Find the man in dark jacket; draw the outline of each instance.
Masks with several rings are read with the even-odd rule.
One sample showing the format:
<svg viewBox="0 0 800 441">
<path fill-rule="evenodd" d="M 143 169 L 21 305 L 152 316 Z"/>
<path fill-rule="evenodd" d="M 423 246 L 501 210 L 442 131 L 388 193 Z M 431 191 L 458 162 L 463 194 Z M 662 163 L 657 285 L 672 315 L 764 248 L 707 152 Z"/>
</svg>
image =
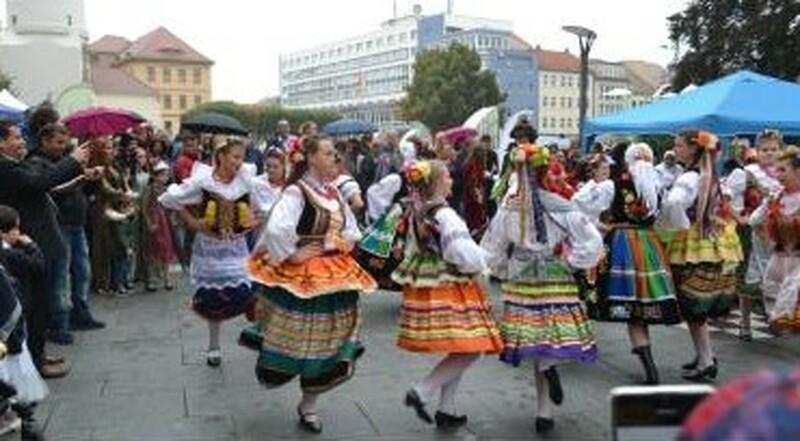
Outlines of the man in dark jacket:
<svg viewBox="0 0 800 441">
<path fill-rule="evenodd" d="M 67 184 L 57 187 L 50 192 L 57 206 L 59 225 L 67 246 L 67 266 L 69 273 L 68 293 L 72 304 L 72 310 L 68 312 L 61 309 L 54 311 L 55 320 L 51 320 L 50 328 L 67 332 L 67 328 L 61 328 L 66 322 L 72 330 L 88 330 L 104 328 L 105 324 L 95 319 L 90 312 L 88 297 L 91 281 L 91 265 L 85 227 L 87 223 L 88 207 L 88 200 L 84 190 L 84 184 L 94 177 L 100 178 L 102 169 L 91 170 Z M 38 143 L 40 147 L 32 152 L 28 160 L 39 167 L 46 168 L 57 163 L 66 155 L 71 133 L 65 126 L 57 123 L 49 123 L 42 128 L 38 136 Z"/>
<path fill-rule="evenodd" d="M 8 205 L 16 209 L 20 214 L 23 233 L 29 235 L 40 247 L 45 256 L 48 281 L 48 289 L 44 292 L 37 292 L 37 298 L 32 303 L 38 307 L 51 309 L 54 302 L 61 302 L 65 298 L 68 277 L 66 265 L 66 244 L 58 226 L 56 207 L 49 194 L 50 190 L 83 174 L 83 165 L 89 160 L 89 146 L 82 146 L 76 149 L 67 157 L 48 167 L 38 167 L 23 160 L 26 153 L 25 144 L 19 128 L 7 122 L 0 122 L 0 204 Z M 30 342 L 30 350 L 36 364 L 41 369 L 44 363 L 44 329 L 31 329 Z M 50 338 L 57 343 L 68 344 L 72 342 L 72 335 L 67 332 L 59 334 L 51 334 Z"/>
</svg>

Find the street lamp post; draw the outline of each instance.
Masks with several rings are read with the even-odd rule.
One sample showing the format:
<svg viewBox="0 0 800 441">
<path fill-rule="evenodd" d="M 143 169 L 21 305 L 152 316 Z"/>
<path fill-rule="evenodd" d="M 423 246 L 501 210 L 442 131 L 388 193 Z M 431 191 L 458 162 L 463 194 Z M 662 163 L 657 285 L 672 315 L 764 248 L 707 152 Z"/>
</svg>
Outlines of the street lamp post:
<svg viewBox="0 0 800 441">
<path fill-rule="evenodd" d="M 585 127 L 585 123 L 588 104 L 588 82 L 589 54 L 593 43 L 597 36 L 595 32 L 585 27 L 579 26 L 564 26 L 561 30 L 578 36 L 580 49 L 580 80 L 579 113 L 579 142 L 582 146 Z"/>
</svg>

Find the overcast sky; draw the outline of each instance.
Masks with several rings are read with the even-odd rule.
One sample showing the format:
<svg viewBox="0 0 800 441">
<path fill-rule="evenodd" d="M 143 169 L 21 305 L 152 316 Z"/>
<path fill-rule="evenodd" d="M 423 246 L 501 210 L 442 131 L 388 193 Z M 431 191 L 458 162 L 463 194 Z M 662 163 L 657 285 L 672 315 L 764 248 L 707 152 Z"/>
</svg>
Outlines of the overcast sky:
<svg viewBox="0 0 800 441">
<path fill-rule="evenodd" d="M 166 27 L 216 63 L 213 69 L 213 98 L 253 103 L 266 96 L 278 94 L 278 54 L 358 35 L 377 29 L 381 23 L 392 16 L 393 0 L 226 0 L 219 2 L 204 2 L 193 0 L 84 0 L 91 42 L 108 33 L 133 39 L 161 25 Z M 641 59 L 667 64 L 673 52 L 659 47 L 668 43 L 666 17 L 682 9 L 688 0 L 490 0 L 454 0 L 454 11 L 458 14 L 513 20 L 515 32 L 533 45 L 551 49 L 568 49 L 577 53 L 577 38 L 559 30 L 563 24 L 579 24 L 595 30 L 599 34 L 591 56 L 610 60 Z M 413 4 L 421 4 L 425 15 L 446 10 L 447 0 L 396 0 L 399 15 L 410 11 Z M 0 6 L 5 22 L 5 0 Z"/>
</svg>

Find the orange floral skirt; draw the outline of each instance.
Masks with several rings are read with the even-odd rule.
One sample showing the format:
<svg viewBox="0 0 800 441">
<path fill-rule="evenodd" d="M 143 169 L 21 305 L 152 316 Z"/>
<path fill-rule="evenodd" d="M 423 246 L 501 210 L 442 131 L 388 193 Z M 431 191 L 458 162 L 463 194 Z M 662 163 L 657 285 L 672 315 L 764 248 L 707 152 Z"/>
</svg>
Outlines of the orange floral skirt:
<svg viewBox="0 0 800 441">
<path fill-rule="evenodd" d="M 260 254 L 252 256 L 248 259 L 247 265 L 251 280 L 269 287 L 279 287 L 288 291 L 302 299 L 308 299 L 323 295 L 349 291 L 371 292 L 375 290 L 377 286 L 372 276 L 359 266 L 357 262 L 348 254 L 335 253 L 312 258 L 299 264 L 292 263 L 285 261 L 277 265 L 271 263 L 268 254 Z"/>
</svg>

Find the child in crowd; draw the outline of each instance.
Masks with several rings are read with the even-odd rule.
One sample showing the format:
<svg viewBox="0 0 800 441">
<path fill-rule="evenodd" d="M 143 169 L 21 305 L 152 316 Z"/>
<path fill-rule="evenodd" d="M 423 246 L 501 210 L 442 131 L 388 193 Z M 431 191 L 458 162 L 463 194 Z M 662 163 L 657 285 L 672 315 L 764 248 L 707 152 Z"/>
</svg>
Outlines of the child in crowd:
<svg viewBox="0 0 800 441">
<path fill-rule="evenodd" d="M 0 384 L 13 387 L 16 391 L 11 401 L 13 410 L 22 420 L 23 439 L 42 439 L 33 416 L 35 405 L 46 397 L 49 391 L 46 384 L 40 376 L 28 350 L 26 340 L 26 325 L 23 316 L 23 306 L 21 301 L 27 297 L 20 290 L 21 283 L 28 283 L 29 281 L 15 279 L 12 273 L 23 274 L 24 268 L 8 268 L 0 262 L 0 341 L 4 347 L 0 347 L 0 352 L 4 357 L 0 362 Z M 4 254 L 11 248 L 25 247 L 33 244 L 31 239 L 20 232 L 19 215 L 12 207 L 0 206 L 0 244 Z M 7 411 L 0 419 L 0 431 L 18 426 L 16 419 L 9 415 Z M 7 387 L 0 386 L 0 400 L 9 398 L 10 390 L 4 392 Z M 42 255 L 38 254 L 39 267 L 44 267 Z"/>
<path fill-rule="evenodd" d="M 145 253 L 147 265 L 147 291 L 153 292 L 157 290 L 156 283 L 162 283 L 165 290 L 172 290 L 174 286 L 169 274 L 169 267 L 176 259 L 172 227 L 166 210 L 157 200 L 166 190 L 169 179 L 169 167 L 165 162 L 161 161 L 153 167 L 143 199 L 143 216 L 145 224 Z"/>
</svg>

